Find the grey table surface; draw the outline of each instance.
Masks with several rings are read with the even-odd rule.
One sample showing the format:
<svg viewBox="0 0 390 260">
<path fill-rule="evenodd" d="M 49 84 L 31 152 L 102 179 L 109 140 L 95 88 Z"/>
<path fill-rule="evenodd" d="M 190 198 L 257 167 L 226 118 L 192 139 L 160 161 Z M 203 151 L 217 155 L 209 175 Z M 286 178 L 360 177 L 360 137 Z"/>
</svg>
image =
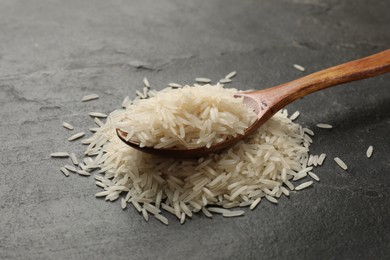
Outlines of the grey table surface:
<svg viewBox="0 0 390 260">
<path fill-rule="evenodd" d="M 230 86 L 242 89 L 270 87 L 330 66 L 387 49 L 390 45 L 390 0 L 360 0 L 336 1 L 332 0 L 186 1 L 173 0 L 153 1 L 103 1 L 42 1 L 2 0 L 0 4 L 0 229 L 0 259 L 367 259 L 386 259 L 390 258 L 390 74 L 353 83 L 312 94 L 288 106 L 290 112 L 301 111 L 298 123 L 315 130 L 316 134 L 311 150 L 315 154 L 323 152 L 329 154 L 323 166 L 315 171 L 322 179 L 314 187 L 280 200 L 279 206 L 264 202 L 254 211 L 247 210 L 244 217 L 229 219 L 215 216 L 212 220 L 198 214 L 182 225 L 169 215 L 170 225 L 166 227 L 153 218 L 147 224 L 133 208 L 121 209 L 118 202 L 108 203 L 93 196 L 99 190 L 92 177 L 64 176 L 58 169 L 65 161 L 50 159 L 49 154 L 55 151 L 74 151 L 81 157 L 84 148 L 79 144 L 66 142 L 69 132 L 61 126 L 63 121 L 71 122 L 79 130 L 86 130 L 94 124 L 87 114 L 92 111 L 110 112 L 119 108 L 125 95 L 134 96 L 134 90 L 142 87 L 142 78 L 147 76 L 155 89 L 162 89 L 168 82 L 192 83 L 196 77 L 209 77 L 215 81 L 235 69 L 239 74 Z M 91 93 L 98 93 L 101 99 L 86 103 L 81 102 L 81 96 Z M 332 161 L 337 155 L 349 165 L 348 171 L 343 171 Z M 335 127 L 331 130 L 316 129 L 315 123 L 329 123 Z M 365 153 L 369 144 L 374 146 L 373 158 L 367 159 Z M 293 68 L 294 62 L 308 69 L 303 73 Z"/>
</svg>

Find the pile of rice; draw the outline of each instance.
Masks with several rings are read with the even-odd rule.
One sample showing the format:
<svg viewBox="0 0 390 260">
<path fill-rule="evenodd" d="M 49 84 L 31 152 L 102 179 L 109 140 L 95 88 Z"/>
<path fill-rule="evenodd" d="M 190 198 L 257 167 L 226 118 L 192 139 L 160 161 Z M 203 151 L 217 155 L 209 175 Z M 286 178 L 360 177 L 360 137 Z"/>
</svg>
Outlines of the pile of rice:
<svg viewBox="0 0 390 260">
<path fill-rule="evenodd" d="M 245 130 L 256 120 L 256 114 L 248 109 L 243 103 L 243 98 L 235 98 L 234 94 L 238 92 L 236 89 L 225 89 L 222 84 L 213 85 L 207 84 L 205 85 L 185 86 L 179 89 L 167 88 L 159 92 L 149 91 L 150 98 L 137 100 L 127 105 L 125 113 L 120 113 L 121 119 L 114 121 L 115 126 L 128 134 L 126 139 L 140 144 L 140 147 L 171 148 L 169 147 L 185 148 L 210 147 L 212 144 L 222 142 L 229 137 L 234 137 L 239 134 L 243 134 Z"/>
<path fill-rule="evenodd" d="M 131 138 L 136 139 L 143 145 L 157 147 L 163 143 L 164 147 L 181 146 L 188 147 L 210 145 L 214 142 L 220 142 L 229 136 L 239 134 L 257 118 L 253 112 L 247 111 L 240 98 L 232 97 L 238 90 L 224 88 L 223 84 L 209 85 L 194 85 L 176 89 L 168 88 L 158 92 L 149 90 L 141 97 L 131 101 L 127 96 L 123 104 L 125 109 L 113 111 L 104 123 L 95 118 L 99 128 L 93 128 L 94 134 L 81 142 L 88 145 L 85 154 L 84 162 L 77 163 L 80 170 L 75 171 L 82 175 L 88 175 L 96 169 L 96 185 L 104 189 L 95 195 L 111 202 L 120 198 L 123 210 L 130 203 L 142 214 L 147 222 L 152 215 L 165 224 L 169 222 L 162 211 L 174 214 L 182 223 L 196 213 L 201 211 L 209 218 L 214 212 L 227 217 L 235 217 L 245 214 L 239 207 L 249 207 L 253 209 L 264 199 L 276 204 L 282 195 L 289 196 L 291 190 L 300 190 L 306 188 L 319 179 L 312 171 L 313 167 L 308 165 L 312 131 L 293 122 L 287 115 L 287 110 L 281 110 L 262 126 L 255 134 L 222 153 L 191 160 L 168 159 L 140 152 L 124 144 L 116 135 L 116 126 L 129 133 Z M 74 172 L 74 168 L 62 167 L 63 172 L 69 170 Z M 296 180 L 300 184 L 294 187 Z M 71 160 L 76 164 L 73 155 Z"/>
</svg>

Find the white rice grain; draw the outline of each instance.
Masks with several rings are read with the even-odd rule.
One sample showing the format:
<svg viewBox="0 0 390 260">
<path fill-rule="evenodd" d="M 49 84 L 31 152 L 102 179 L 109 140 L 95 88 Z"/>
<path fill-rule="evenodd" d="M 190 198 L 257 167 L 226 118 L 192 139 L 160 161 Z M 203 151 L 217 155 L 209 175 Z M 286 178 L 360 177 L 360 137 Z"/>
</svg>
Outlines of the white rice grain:
<svg viewBox="0 0 390 260">
<path fill-rule="evenodd" d="M 300 114 L 300 113 L 301 112 L 297 111 L 293 113 L 290 117 L 291 120 L 293 120 L 297 119 Z"/>
<path fill-rule="evenodd" d="M 195 79 L 196 82 L 203 83 L 209 83 L 212 81 L 210 80 L 212 79 L 199 77 Z"/>
<path fill-rule="evenodd" d="M 99 97 L 99 95 L 95 94 L 90 94 L 82 97 L 82 101 L 84 102 L 96 99 L 100 98 Z"/>
<path fill-rule="evenodd" d="M 158 214 L 154 215 L 154 217 L 163 223 L 163 224 L 168 225 L 169 223 L 167 218 L 162 215 Z"/>
<path fill-rule="evenodd" d="M 254 200 L 252 204 L 250 204 L 250 208 L 249 206 L 250 210 L 251 210 L 255 209 L 260 202 L 261 200 L 260 196 L 259 199 L 258 197 L 255 201 Z"/>
<path fill-rule="evenodd" d="M 54 152 L 56 153 L 51 153 L 50 156 L 54 158 L 65 158 L 69 157 L 69 153 L 65 152 Z"/>
<path fill-rule="evenodd" d="M 339 166 L 344 170 L 347 170 L 348 168 L 346 164 L 338 157 L 335 157 L 334 160 L 338 165 Z"/>
<path fill-rule="evenodd" d="M 127 203 L 124 197 L 123 199 L 122 197 L 121 202 L 121 208 L 124 209 L 127 207 Z"/>
<path fill-rule="evenodd" d="M 68 138 L 68 141 L 73 141 L 82 137 L 85 135 L 85 132 L 81 132 L 77 133 Z"/>
<path fill-rule="evenodd" d="M 331 129 L 333 126 L 329 124 L 319 123 L 321 124 L 317 124 L 315 125 L 319 128 L 327 129 Z"/>
<path fill-rule="evenodd" d="M 149 216 L 147 211 L 144 207 L 142 210 L 142 214 L 145 221 L 147 222 L 149 220 Z"/>
<path fill-rule="evenodd" d="M 314 173 L 312 172 L 308 172 L 308 175 L 312 178 L 318 182 L 320 180 L 318 176 Z"/>
<path fill-rule="evenodd" d="M 78 160 L 75 154 L 76 153 L 71 153 L 70 156 L 71 160 L 74 165 L 78 165 Z"/>
<path fill-rule="evenodd" d="M 223 213 L 229 214 L 231 211 L 230 210 L 216 207 L 209 207 L 206 209 L 210 212 L 221 214 L 225 214 Z"/>
<path fill-rule="evenodd" d="M 69 172 L 65 167 L 60 167 L 61 172 L 67 177 L 68 177 L 70 173 Z"/>
<path fill-rule="evenodd" d="M 314 136 L 314 132 L 311 130 L 307 128 L 303 128 L 303 131 L 312 136 Z"/>
<path fill-rule="evenodd" d="M 100 112 L 91 112 L 90 111 L 89 116 L 94 117 L 106 118 L 107 116 L 108 115 Z"/>
<path fill-rule="evenodd" d="M 370 145 L 367 150 L 366 153 L 367 158 L 371 158 L 373 151 L 373 147 L 374 146 Z"/>
<path fill-rule="evenodd" d="M 269 195 L 265 195 L 266 199 L 271 202 L 275 204 L 278 204 L 278 200 L 276 198 Z"/>
<path fill-rule="evenodd" d="M 308 181 L 306 182 L 305 182 L 295 187 L 295 190 L 298 191 L 306 188 L 312 185 L 313 183 L 313 181 Z"/>
<path fill-rule="evenodd" d="M 225 217 L 236 217 L 244 215 L 245 212 L 242 210 L 234 210 L 236 211 L 231 211 L 227 213 L 222 213 L 222 216 Z"/>
<path fill-rule="evenodd" d="M 74 129 L 73 125 L 70 124 L 66 122 L 63 122 L 62 124 L 64 128 L 68 129 L 69 130 L 74 130 Z"/>
<path fill-rule="evenodd" d="M 297 64 L 293 64 L 293 67 L 298 70 L 304 72 L 306 69 L 302 66 Z"/>
<path fill-rule="evenodd" d="M 143 79 L 143 83 L 145 87 L 150 88 L 150 84 L 148 79 L 145 77 Z"/>
<path fill-rule="evenodd" d="M 90 176 L 90 173 L 84 170 L 77 170 L 77 173 L 82 176 Z"/>
<path fill-rule="evenodd" d="M 182 88 L 182 85 L 181 85 L 177 83 L 172 83 L 174 82 L 168 84 L 168 85 L 173 88 Z"/>
<path fill-rule="evenodd" d="M 235 71 L 233 71 L 231 72 L 225 76 L 225 79 L 231 79 L 236 76 L 237 72 Z"/>
<path fill-rule="evenodd" d="M 64 165 L 65 168 L 70 171 L 75 172 L 78 170 L 74 167 L 70 165 Z"/>
<path fill-rule="evenodd" d="M 202 211 L 206 217 L 211 218 L 212 218 L 212 214 L 210 212 L 206 207 L 202 207 Z"/>
<path fill-rule="evenodd" d="M 319 156 L 318 163 L 318 165 L 322 165 L 326 157 L 326 155 L 327 154 L 323 153 Z"/>
<path fill-rule="evenodd" d="M 224 78 L 224 79 L 219 80 L 219 83 L 224 84 L 231 83 L 232 81 L 233 80 L 229 79 Z"/>
<path fill-rule="evenodd" d="M 186 218 L 186 214 L 183 212 L 182 215 L 181 213 L 180 224 L 184 224 Z"/>
</svg>

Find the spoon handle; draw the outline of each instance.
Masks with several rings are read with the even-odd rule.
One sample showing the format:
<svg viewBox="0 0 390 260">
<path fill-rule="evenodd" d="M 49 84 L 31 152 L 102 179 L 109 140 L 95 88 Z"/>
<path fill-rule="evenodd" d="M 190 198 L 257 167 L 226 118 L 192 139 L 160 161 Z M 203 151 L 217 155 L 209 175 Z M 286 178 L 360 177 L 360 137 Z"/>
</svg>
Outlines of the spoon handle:
<svg viewBox="0 0 390 260">
<path fill-rule="evenodd" d="M 343 64 L 328 68 L 292 81 L 284 84 L 273 87 L 267 90 L 271 103 L 278 109 L 282 108 L 297 99 L 305 96 L 311 93 L 330 87 L 349 82 L 362 79 L 376 76 L 390 71 L 390 49 L 388 49 L 379 53 Z M 260 95 L 261 90 L 259 92 Z"/>
</svg>

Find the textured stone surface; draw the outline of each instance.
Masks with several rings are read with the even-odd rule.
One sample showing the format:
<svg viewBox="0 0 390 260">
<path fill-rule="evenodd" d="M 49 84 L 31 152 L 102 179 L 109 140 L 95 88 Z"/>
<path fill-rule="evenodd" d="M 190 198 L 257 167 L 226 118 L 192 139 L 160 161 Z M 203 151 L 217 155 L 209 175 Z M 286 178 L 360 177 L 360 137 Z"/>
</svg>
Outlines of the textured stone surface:
<svg viewBox="0 0 390 260">
<path fill-rule="evenodd" d="M 323 166 L 315 171 L 322 179 L 314 187 L 282 199 L 277 206 L 264 202 L 241 218 L 227 219 L 217 216 L 212 220 L 198 215 L 181 226 L 172 216 L 168 227 L 153 219 L 146 223 L 132 207 L 122 211 L 118 202 L 109 203 L 93 198 L 98 190 L 93 179 L 73 176 L 66 179 L 58 169 L 68 160 L 50 159 L 49 154 L 55 151 L 76 151 L 80 157 L 84 149 L 78 144 L 65 141 L 71 133 L 60 125 L 64 121 L 74 124 L 77 130 L 86 130 L 94 124 L 86 112 L 94 111 L 109 112 L 119 107 L 125 95 L 134 93 L 145 75 L 158 90 L 169 82 L 190 83 L 198 76 L 217 80 L 234 69 L 239 72 L 232 86 L 244 89 L 251 87 L 260 89 L 291 80 L 307 73 L 389 48 L 390 44 L 390 2 L 386 0 L 367 1 L 361 0 L 334 1 L 330 0 L 192 1 L 167 0 L 161 1 L 58 1 L 30 1 L 6 0 L 0 2 L 0 139 L 2 153 L 0 160 L 0 259 L 169 259 L 360 259 L 369 258 L 384 259 L 390 257 L 390 75 L 353 83 L 313 94 L 290 105 L 290 111 L 301 110 L 298 122 L 317 131 L 312 149 L 314 153 L 326 152 L 328 156 Z M 338 156 L 350 166 L 347 172 L 342 171 L 331 159 Z M 96 93 L 102 98 L 86 103 L 80 101 L 82 95 Z M 315 123 L 330 123 L 335 127 L 331 130 L 315 129 Z M 364 157 L 368 145 L 375 146 L 372 159 Z M 291 66 L 296 63 L 308 69 L 304 74 Z"/>
</svg>

